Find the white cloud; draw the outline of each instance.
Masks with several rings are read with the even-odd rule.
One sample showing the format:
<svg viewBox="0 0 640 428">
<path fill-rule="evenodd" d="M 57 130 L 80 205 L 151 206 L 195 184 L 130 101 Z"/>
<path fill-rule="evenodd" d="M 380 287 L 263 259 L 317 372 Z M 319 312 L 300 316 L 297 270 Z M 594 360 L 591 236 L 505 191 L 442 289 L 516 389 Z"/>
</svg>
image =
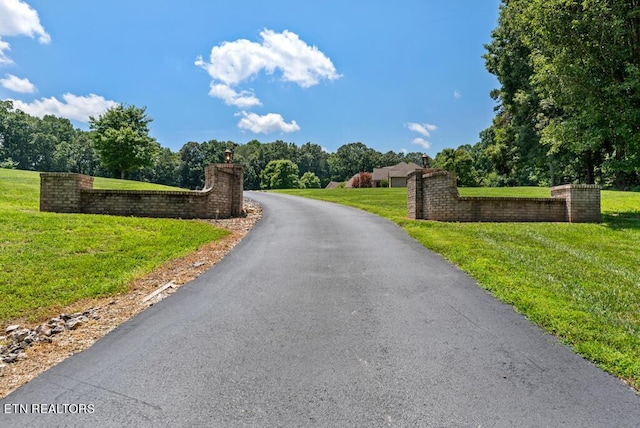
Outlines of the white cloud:
<svg viewBox="0 0 640 428">
<path fill-rule="evenodd" d="M 11 64 L 14 62 L 8 56 L 5 52 L 11 50 L 10 47 L 9 43 L 5 42 L 0 39 L 0 65 L 5 64 Z"/>
<path fill-rule="evenodd" d="M 406 155 L 409 151 L 405 148 L 401 148 L 400 151 L 401 152 L 405 154 Z"/>
<path fill-rule="evenodd" d="M 0 80 L 0 85 L 9 90 L 14 92 L 25 93 L 33 93 L 36 89 L 34 85 L 26 78 L 22 79 L 15 76 L 11 74 L 7 74 L 5 78 Z"/>
<path fill-rule="evenodd" d="M 426 123 L 422 124 L 410 122 L 406 124 L 406 127 L 412 131 L 416 132 L 426 137 L 430 137 L 430 132 L 437 130 L 437 126 L 435 125 L 430 124 Z"/>
<path fill-rule="evenodd" d="M 266 64 L 271 70 L 276 67 L 282 70 L 284 80 L 294 82 L 305 88 L 316 85 L 323 78 L 334 80 L 340 77 L 330 59 L 315 46 L 309 46 L 294 33 L 285 30 L 283 33 L 276 33 L 270 30 L 266 30 L 261 33 L 263 40 L 263 45 L 270 59 Z"/>
<path fill-rule="evenodd" d="M 453 94 L 454 98 L 457 99 L 458 99 L 462 98 L 462 94 L 459 90 L 455 90 Z"/>
<path fill-rule="evenodd" d="M 422 138 L 416 138 L 412 140 L 413 145 L 414 144 L 419 145 L 424 149 L 429 149 L 431 146 L 430 142 L 429 142 Z"/>
<path fill-rule="evenodd" d="M 232 105 L 241 108 L 247 108 L 255 106 L 262 105 L 261 101 L 250 91 L 242 91 L 239 93 L 229 86 L 225 84 L 212 82 L 210 88 L 209 94 L 210 96 L 224 100 L 227 105 Z"/>
<path fill-rule="evenodd" d="M 82 122 L 88 122 L 90 116 L 98 116 L 108 109 L 118 104 L 101 96 L 93 94 L 86 96 L 78 96 L 68 93 L 63 95 L 63 102 L 54 97 L 35 100 L 30 103 L 26 103 L 20 100 L 11 100 L 15 109 L 19 109 L 31 115 L 42 117 L 48 114 L 75 120 Z"/>
<path fill-rule="evenodd" d="M 237 84 L 257 74 L 263 70 L 270 74 L 277 69 L 281 70 L 284 80 L 296 83 L 300 86 L 305 88 L 318 84 L 320 80 L 324 78 L 334 80 L 340 77 L 330 59 L 316 47 L 307 45 L 297 34 L 286 30 L 281 33 L 266 29 L 259 34 L 263 40 L 261 44 L 243 39 L 232 42 L 224 42 L 220 45 L 213 47 L 208 64 L 200 58 L 195 63 L 206 70 L 213 79 L 231 85 Z"/>
<path fill-rule="evenodd" d="M 290 123 L 286 123 L 280 114 L 272 113 L 264 115 L 260 115 L 243 111 L 241 114 L 243 117 L 238 123 L 238 127 L 256 133 L 268 133 L 281 132 L 288 133 L 297 131 L 301 129 L 293 119 Z"/>
<path fill-rule="evenodd" d="M 208 62 L 201 57 L 196 58 L 195 65 L 205 69 L 212 79 L 210 95 L 225 100 L 226 104 L 237 105 L 232 100 L 243 100 L 249 97 L 251 105 L 259 105 L 254 102 L 259 101 L 253 94 L 242 91 L 236 97 L 228 91 L 231 87 L 253 78 L 263 71 L 272 75 L 276 70 L 280 70 L 284 81 L 296 83 L 301 87 L 306 88 L 316 85 L 323 79 L 335 80 L 341 77 L 330 59 L 315 46 L 311 46 L 302 41 L 297 34 L 286 30 L 281 33 L 266 29 L 260 33 L 262 40 L 261 44 L 244 39 L 224 43 L 213 47 Z M 226 88 L 219 86 L 223 84 Z"/>
<path fill-rule="evenodd" d="M 23 35 L 33 38 L 37 36 L 40 43 L 48 44 L 51 40 L 51 37 L 44 29 L 40 22 L 37 11 L 22 0 L 0 0 L 0 64 L 10 64 L 14 62 L 7 56 L 6 52 L 10 50 L 10 45 L 1 39 L 3 36 L 18 36 Z"/>
</svg>

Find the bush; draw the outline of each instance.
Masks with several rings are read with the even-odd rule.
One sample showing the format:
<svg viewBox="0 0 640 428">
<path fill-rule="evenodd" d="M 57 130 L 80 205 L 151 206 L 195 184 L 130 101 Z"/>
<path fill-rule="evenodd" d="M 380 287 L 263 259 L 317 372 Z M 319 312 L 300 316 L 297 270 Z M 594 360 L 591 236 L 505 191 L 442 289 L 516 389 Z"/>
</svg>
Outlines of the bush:
<svg viewBox="0 0 640 428">
<path fill-rule="evenodd" d="M 0 161 L 0 168 L 9 169 L 16 169 L 18 165 L 18 162 L 13 161 L 10 157 L 2 161 Z"/>
<path fill-rule="evenodd" d="M 353 180 L 353 187 L 356 188 L 371 188 L 373 184 L 372 178 L 371 174 L 367 172 L 363 172 L 355 176 Z"/>
</svg>

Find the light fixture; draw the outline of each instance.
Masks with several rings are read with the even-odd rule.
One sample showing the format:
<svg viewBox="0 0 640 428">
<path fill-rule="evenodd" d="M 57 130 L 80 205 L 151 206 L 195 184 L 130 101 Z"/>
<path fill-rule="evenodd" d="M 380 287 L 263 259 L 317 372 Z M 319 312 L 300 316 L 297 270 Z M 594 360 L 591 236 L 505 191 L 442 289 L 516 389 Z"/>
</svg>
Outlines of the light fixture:
<svg viewBox="0 0 640 428">
<path fill-rule="evenodd" d="M 423 168 L 427 168 L 429 164 L 430 157 L 428 155 L 424 154 L 422 156 L 422 166 Z"/>
</svg>

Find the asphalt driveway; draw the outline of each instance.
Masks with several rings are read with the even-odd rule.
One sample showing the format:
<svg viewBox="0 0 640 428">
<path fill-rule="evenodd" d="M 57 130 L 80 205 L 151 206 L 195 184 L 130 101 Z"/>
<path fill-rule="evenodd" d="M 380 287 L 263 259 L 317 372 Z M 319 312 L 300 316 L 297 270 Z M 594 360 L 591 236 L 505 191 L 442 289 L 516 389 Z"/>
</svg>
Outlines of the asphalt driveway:
<svg viewBox="0 0 640 428">
<path fill-rule="evenodd" d="M 0 426 L 25 427 L 79 426 L 114 427 L 346 426 L 369 427 L 394 426 L 477 427 L 640 427 L 640 399 L 628 386 L 589 363 L 479 288 L 469 277 L 417 243 L 391 222 L 361 211 L 329 203 L 275 194 L 247 193 L 264 206 L 263 219 L 223 261 L 172 295 L 114 330 L 88 350 L 71 357 L 0 401 Z"/>
</svg>

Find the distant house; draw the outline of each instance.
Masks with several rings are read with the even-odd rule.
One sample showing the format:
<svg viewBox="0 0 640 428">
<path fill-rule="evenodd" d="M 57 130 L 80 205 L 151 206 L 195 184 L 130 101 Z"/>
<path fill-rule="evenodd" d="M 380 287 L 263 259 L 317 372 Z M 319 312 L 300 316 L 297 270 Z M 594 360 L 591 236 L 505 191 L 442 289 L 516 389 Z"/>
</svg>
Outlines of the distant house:
<svg viewBox="0 0 640 428">
<path fill-rule="evenodd" d="M 381 168 L 374 168 L 372 180 L 373 182 L 373 187 L 382 187 L 381 182 L 386 179 L 388 183 L 388 187 L 407 187 L 407 175 L 417 169 L 422 167 L 413 162 L 401 162 L 395 165 Z"/>
<path fill-rule="evenodd" d="M 324 188 L 327 189 L 334 189 L 340 187 L 341 183 L 340 182 L 332 181 L 328 183 L 328 185 Z"/>
</svg>

